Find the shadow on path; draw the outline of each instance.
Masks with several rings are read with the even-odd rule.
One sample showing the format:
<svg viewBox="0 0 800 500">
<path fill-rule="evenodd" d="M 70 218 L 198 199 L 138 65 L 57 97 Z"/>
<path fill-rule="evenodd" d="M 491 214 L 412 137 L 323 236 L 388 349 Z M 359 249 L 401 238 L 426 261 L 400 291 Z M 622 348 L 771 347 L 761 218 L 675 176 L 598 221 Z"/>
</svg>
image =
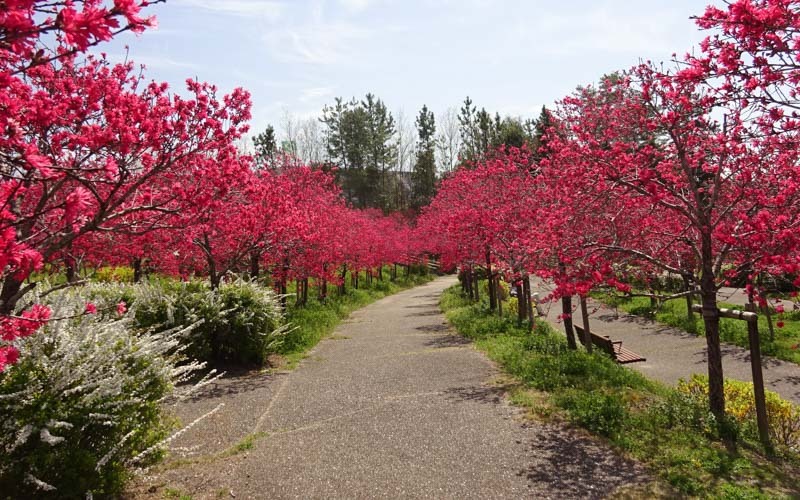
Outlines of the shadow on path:
<svg viewBox="0 0 800 500">
<path fill-rule="evenodd" d="M 471 341 L 460 336 L 454 335 L 444 335 L 435 337 L 425 342 L 425 347 L 436 348 L 446 348 L 466 346 L 471 344 Z M 446 327 L 445 329 L 440 331 L 447 331 Z"/>
<path fill-rule="evenodd" d="M 461 401 L 477 402 L 496 405 L 500 404 L 503 400 L 505 392 L 503 388 L 497 387 L 475 386 L 469 386 L 465 387 L 456 387 L 445 390 L 444 393 L 448 400 Z"/>
<path fill-rule="evenodd" d="M 536 430 L 540 437 L 531 443 L 530 453 L 543 459 L 533 467 L 521 470 L 518 475 L 527 477 L 530 481 L 548 484 L 554 490 L 559 491 L 559 496 L 550 498 L 568 498 L 597 499 L 604 498 L 618 487 L 645 483 L 649 480 L 643 469 L 629 461 L 613 454 L 609 454 L 587 439 L 578 436 L 576 432 L 548 425 Z"/>
<path fill-rule="evenodd" d="M 263 389 L 267 383 L 268 384 L 289 374 L 284 374 L 266 375 L 253 372 L 230 375 L 226 375 L 216 381 L 209 387 L 204 388 L 197 393 L 185 399 L 188 402 L 197 402 L 201 401 L 232 397 L 249 393 Z"/>
</svg>

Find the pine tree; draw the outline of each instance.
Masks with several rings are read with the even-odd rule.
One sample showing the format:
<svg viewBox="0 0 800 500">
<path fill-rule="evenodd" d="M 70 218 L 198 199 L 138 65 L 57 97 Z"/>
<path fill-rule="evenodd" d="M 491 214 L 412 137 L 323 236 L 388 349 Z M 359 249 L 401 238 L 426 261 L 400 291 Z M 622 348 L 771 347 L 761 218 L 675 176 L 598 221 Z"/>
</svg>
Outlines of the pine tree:
<svg viewBox="0 0 800 500">
<path fill-rule="evenodd" d="M 373 207 L 379 207 L 387 212 L 392 208 L 388 205 L 391 198 L 390 183 L 388 177 L 388 172 L 397 152 L 395 137 L 396 130 L 393 117 L 384 103 L 369 92 L 361 104 L 365 111 L 368 134 L 367 143 L 367 160 L 365 173 L 368 199 L 367 205 Z"/>
<path fill-rule="evenodd" d="M 395 127 L 394 119 L 385 104 L 372 94 L 367 94 L 363 101 L 352 100 L 346 102 L 341 98 L 336 98 L 334 105 L 325 107 L 320 121 L 326 125 L 325 139 L 329 162 L 339 166 L 338 180 L 348 200 L 356 206 L 363 208 L 370 207 L 381 208 L 386 212 L 395 207 L 389 206 L 391 198 L 391 184 L 388 180 L 389 170 L 396 156 Z"/>
<path fill-rule="evenodd" d="M 429 203 L 435 194 L 436 185 L 435 138 L 436 131 L 434 114 L 427 107 L 423 106 L 416 121 L 418 132 L 417 156 L 412 175 L 413 188 L 412 205 L 414 209 L 418 210 Z"/>
<path fill-rule="evenodd" d="M 253 138 L 255 152 L 254 156 L 255 162 L 257 168 L 271 168 L 277 151 L 277 147 L 274 128 L 272 125 L 268 125 L 265 130 Z"/>
</svg>

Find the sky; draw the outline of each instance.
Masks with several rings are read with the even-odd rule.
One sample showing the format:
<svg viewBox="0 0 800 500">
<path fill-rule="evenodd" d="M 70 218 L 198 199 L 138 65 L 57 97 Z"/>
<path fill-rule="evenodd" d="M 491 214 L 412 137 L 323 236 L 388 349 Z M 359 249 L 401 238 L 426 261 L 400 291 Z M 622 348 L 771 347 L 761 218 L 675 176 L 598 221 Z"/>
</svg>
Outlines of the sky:
<svg viewBox="0 0 800 500">
<path fill-rule="evenodd" d="M 491 112 L 526 118 L 538 116 L 542 105 L 550 106 L 580 85 L 596 82 L 602 75 L 633 66 L 641 60 L 666 61 L 692 50 L 704 36 L 689 18 L 702 12 L 707 2 L 702 0 L 289 0 L 169 0 L 146 10 L 157 17 L 158 28 L 138 36 L 127 33 L 97 48 L 115 62 L 126 58 L 145 65 L 147 78 L 168 82 L 175 93 L 183 91 L 187 77 L 214 83 L 225 93 L 238 86 L 251 91 L 253 104 L 252 133 L 257 133 L 271 123 L 278 127 L 286 111 L 299 119 L 320 115 L 324 105 L 331 104 L 336 96 L 361 98 L 369 91 L 383 100 L 390 109 L 413 117 L 424 104 L 437 113 L 460 106 L 466 96 Z"/>
</svg>

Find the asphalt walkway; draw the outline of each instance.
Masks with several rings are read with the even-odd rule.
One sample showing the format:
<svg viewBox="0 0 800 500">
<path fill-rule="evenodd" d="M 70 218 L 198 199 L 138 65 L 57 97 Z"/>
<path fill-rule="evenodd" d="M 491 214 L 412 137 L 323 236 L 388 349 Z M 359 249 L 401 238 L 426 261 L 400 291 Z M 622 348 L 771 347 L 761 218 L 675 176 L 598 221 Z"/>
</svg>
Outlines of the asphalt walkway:
<svg viewBox="0 0 800 500">
<path fill-rule="evenodd" d="M 687 379 L 694 373 L 707 374 L 706 339 L 638 316 L 630 315 L 606 306 L 598 301 L 589 298 L 589 316 L 591 330 L 597 334 L 610 336 L 612 340 L 622 340 L 625 347 L 646 358 L 646 362 L 632 363 L 625 365 L 655 379 L 674 386 L 681 378 Z M 800 365 L 768 357 L 762 357 L 763 373 L 766 388 L 776 392 L 784 398 L 800 404 Z M 729 344 L 722 343 L 724 377 L 738 380 L 753 381 L 748 350 Z M 561 302 L 542 304 L 547 320 L 559 331 L 563 332 L 563 323 L 557 318 L 561 313 Z M 583 325 L 577 296 L 572 301 L 577 310 L 573 312 L 573 321 L 578 325 Z M 532 290 L 538 292 L 543 297 L 549 293 L 547 285 L 534 281 Z"/>
<path fill-rule="evenodd" d="M 589 438 L 582 432 L 524 420 L 516 408 L 509 406 L 496 382 L 498 371 L 480 352 L 450 330 L 437 306 L 441 292 L 456 281 L 450 276 L 384 299 L 354 313 L 329 339 L 320 343 L 294 372 L 277 376 L 260 375 L 222 380 L 213 394 L 200 398 L 181 410 L 185 422 L 223 403 L 227 405 L 188 431 L 176 444 L 185 450 L 186 460 L 176 461 L 142 483 L 135 496 L 162 495 L 167 488 L 196 498 L 603 498 L 618 488 L 649 480 L 642 469 Z M 249 445 L 230 448 L 249 434 L 254 436 Z"/>
</svg>

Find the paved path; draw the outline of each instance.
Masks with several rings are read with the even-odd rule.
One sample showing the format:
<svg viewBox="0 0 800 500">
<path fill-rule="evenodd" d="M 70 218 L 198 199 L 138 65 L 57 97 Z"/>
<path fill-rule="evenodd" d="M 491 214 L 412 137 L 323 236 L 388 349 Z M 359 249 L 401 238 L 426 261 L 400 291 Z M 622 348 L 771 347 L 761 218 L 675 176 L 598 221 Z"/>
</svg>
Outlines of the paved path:
<svg viewBox="0 0 800 500">
<path fill-rule="evenodd" d="M 689 334 L 679 329 L 663 325 L 644 318 L 616 311 L 595 300 L 589 299 L 589 313 L 591 330 L 601 335 L 608 335 L 614 340 L 622 340 L 624 346 L 646 358 L 646 362 L 633 363 L 626 365 L 652 378 L 674 386 L 681 378 L 687 379 L 693 373 L 707 374 L 706 339 Z M 777 392 L 783 397 L 800 404 L 800 365 L 768 357 L 763 357 L 764 378 L 767 389 Z M 749 351 L 734 345 L 722 344 L 724 377 L 740 380 L 752 381 Z M 563 324 L 557 318 L 561 311 L 560 303 L 543 304 L 549 322 L 563 333 Z M 538 291 L 543 298 L 549 293 L 547 286 L 540 283 L 533 283 L 533 290 Z M 582 325 L 582 318 L 579 308 L 573 314 L 575 324 Z M 578 300 L 576 296 L 572 302 L 577 308 Z"/>
<path fill-rule="evenodd" d="M 736 305 L 743 306 L 749 302 L 748 296 L 743 288 L 721 287 L 717 292 L 718 301 Z M 773 307 L 778 304 L 783 304 L 789 311 L 793 305 L 790 301 L 784 300 L 774 297 L 768 297 L 768 301 Z"/>
<path fill-rule="evenodd" d="M 619 487 L 648 480 L 641 469 L 576 431 L 554 425 L 526 422 L 503 398 L 502 390 L 491 382 L 499 373 L 484 356 L 450 330 L 438 308 L 439 294 L 455 280 L 450 276 L 384 299 L 354 313 L 331 339 L 321 342 L 295 372 L 277 377 L 261 376 L 222 382 L 216 395 L 194 402 L 195 408 L 183 409 L 188 418 L 206 411 L 222 400 L 227 406 L 189 432 L 181 444 L 201 444 L 204 453 L 229 447 L 250 430 L 269 433 L 247 451 L 223 458 L 200 458 L 197 463 L 167 469 L 140 488 L 139 495 L 160 493 L 158 488 L 171 487 L 199 498 L 229 497 L 246 498 L 600 498 Z"/>
</svg>

